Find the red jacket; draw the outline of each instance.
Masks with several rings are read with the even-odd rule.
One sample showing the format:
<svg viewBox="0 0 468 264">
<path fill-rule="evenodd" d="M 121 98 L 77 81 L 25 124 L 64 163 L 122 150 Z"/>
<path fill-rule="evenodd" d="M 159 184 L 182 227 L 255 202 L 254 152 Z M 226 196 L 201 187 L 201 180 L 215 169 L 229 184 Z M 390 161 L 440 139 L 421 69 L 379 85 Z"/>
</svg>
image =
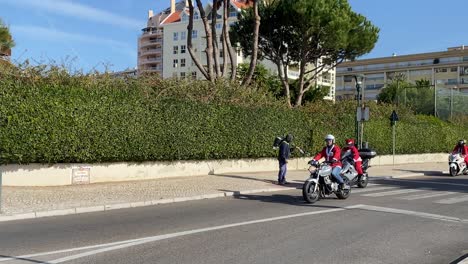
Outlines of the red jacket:
<svg viewBox="0 0 468 264">
<path fill-rule="evenodd" d="M 341 167 L 342 166 L 341 161 L 341 150 L 339 146 L 334 144 L 334 145 L 331 146 L 331 148 L 330 150 L 327 146 L 323 148 L 321 152 L 317 154 L 314 158 L 314 160 L 318 160 L 324 157 L 326 161 L 330 161 L 334 160 L 338 161 L 334 163 L 332 165 L 333 168 L 339 166 Z"/>
<path fill-rule="evenodd" d="M 467 155 L 468 153 L 468 146 L 458 147 L 460 146 L 456 145 L 452 153 L 461 153 L 463 155 Z"/>
<path fill-rule="evenodd" d="M 350 146 L 352 147 L 345 147 L 344 146 L 343 151 L 351 150 L 351 151 L 353 154 L 353 159 L 355 162 L 360 161 L 362 161 L 361 157 L 360 157 L 358 149 L 354 146 Z"/>
</svg>

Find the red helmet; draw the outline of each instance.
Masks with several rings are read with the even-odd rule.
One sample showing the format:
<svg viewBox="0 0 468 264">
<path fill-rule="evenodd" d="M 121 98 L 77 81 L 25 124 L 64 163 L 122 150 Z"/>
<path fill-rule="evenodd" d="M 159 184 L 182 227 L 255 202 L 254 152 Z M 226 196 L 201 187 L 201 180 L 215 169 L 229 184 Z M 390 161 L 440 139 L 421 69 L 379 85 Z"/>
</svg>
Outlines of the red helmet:
<svg viewBox="0 0 468 264">
<path fill-rule="evenodd" d="M 346 139 L 345 141 L 346 145 L 351 146 L 355 145 L 354 144 L 354 140 L 352 139 Z"/>
</svg>

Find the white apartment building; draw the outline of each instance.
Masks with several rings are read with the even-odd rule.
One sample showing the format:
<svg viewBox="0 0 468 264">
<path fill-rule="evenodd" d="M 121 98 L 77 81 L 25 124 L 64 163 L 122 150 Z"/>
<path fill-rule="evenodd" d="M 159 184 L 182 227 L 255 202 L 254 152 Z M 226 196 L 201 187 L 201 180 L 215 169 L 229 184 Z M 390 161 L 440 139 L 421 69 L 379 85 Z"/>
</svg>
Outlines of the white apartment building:
<svg viewBox="0 0 468 264">
<path fill-rule="evenodd" d="M 139 74 L 146 72 L 154 72 L 159 74 L 164 78 L 195 78 L 200 79 L 204 77 L 193 62 L 188 50 L 187 43 L 187 28 L 189 20 L 189 11 L 187 1 L 183 0 L 176 3 L 175 0 L 170 0 L 170 7 L 155 15 L 153 11 L 149 9 L 147 27 L 142 30 L 142 34 L 138 40 L 138 70 Z M 206 45 L 205 33 L 198 9 L 195 8 L 192 41 L 194 50 L 200 62 L 206 66 L 206 56 L 204 52 Z M 334 101 L 335 95 L 335 68 L 325 70 L 317 79 L 317 84 L 330 87 L 330 92 L 325 99 Z M 244 8 L 248 7 L 245 0 L 230 0 L 229 15 L 229 25 L 237 21 L 237 15 Z M 223 10 L 221 7 L 218 11 L 217 33 L 218 39 L 221 35 L 222 29 L 222 14 Z M 276 65 L 269 61 L 261 61 L 260 63 L 266 66 L 273 74 L 277 73 Z M 240 51 L 236 51 L 235 65 L 249 61 L 244 59 Z M 288 74 L 291 79 L 298 78 L 299 73 L 293 69 L 289 69 Z M 211 18 L 212 4 L 208 4 L 205 8 L 205 14 Z M 220 51 L 220 57 L 219 62 L 223 65 L 223 52 L 221 43 L 219 43 Z"/>
<path fill-rule="evenodd" d="M 365 79 L 363 88 L 364 98 L 367 100 L 376 100 L 378 95 L 385 86 L 396 75 L 404 75 L 408 82 L 414 83 L 418 80 L 427 80 L 438 88 L 453 89 L 455 88 L 464 93 L 468 93 L 468 47 L 463 45 L 463 46 L 448 48 L 444 51 L 404 55 L 400 56 L 395 55 L 390 57 L 375 58 L 344 62 L 337 67 L 336 84 L 337 82 L 337 100 L 355 98 L 356 92 L 354 75 L 364 75 Z"/>
</svg>

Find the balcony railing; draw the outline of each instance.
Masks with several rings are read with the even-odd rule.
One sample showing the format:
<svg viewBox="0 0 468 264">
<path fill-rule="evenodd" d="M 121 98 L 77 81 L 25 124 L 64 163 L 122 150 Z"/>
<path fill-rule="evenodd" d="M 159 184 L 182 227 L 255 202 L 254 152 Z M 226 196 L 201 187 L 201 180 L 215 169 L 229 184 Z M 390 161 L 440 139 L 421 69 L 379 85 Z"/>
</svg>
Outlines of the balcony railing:
<svg viewBox="0 0 468 264">
<path fill-rule="evenodd" d="M 141 43 L 140 47 L 145 47 L 149 46 L 158 45 L 158 44 L 161 45 L 163 44 L 163 40 L 162 39 L 159 39 L 155 40 L 145 41 Z"/>
<path fill-rule="evenodd" d="M 163 30 L 154 28 L 146 28 L 142 30 L 143 32 L 143 36 L 150 35 L 161 35 L 163 34 Z"/>
<path fill-rule="evenodd" d="M 146 50 L 141 52 L 140 56 L 150 54 L 161 53 L 162 51 L 162 49 L 160 48 L 156 48 L 158 49 L 154 49 Z"/>
<path fill-rule="evenodd" d="M 162 62 L 162 58 L 152 58 L 148 59 L 145 59 L 140 61 L 141 64 L 146 64 L 155 63 Z"/>
</svg>

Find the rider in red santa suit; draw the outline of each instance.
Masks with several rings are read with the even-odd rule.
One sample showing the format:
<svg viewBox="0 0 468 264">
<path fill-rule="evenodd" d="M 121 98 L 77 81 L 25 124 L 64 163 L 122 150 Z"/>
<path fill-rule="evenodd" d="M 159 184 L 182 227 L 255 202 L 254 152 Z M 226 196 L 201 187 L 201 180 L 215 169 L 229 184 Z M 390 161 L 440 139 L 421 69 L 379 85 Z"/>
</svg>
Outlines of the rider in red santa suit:
<svg viewBox="0 0 468 264">
<path fill-rule="evenodd" d="M 353 159 L 355 163 L 355 168 L 358 174 L 358 176 L 362 176 L 363 172 L 362 165 L 362 160 L 359 154 L 359 152 L 357 148 L 355 147 L 353 139 L 346 139 L 345 144 L 345 148 L 344 146 L 343 151 L 351 150 L 351 151 L 353 155 Z"/>
<path fill-rule="evenodd" d="M 455 154 L 460 154 L 465 157 L 464 158 L 465 163 L 468 165 L 468 146 L 466 146 L 465 141 L 466 140 L 459 140 L 452 153 Z"/>
</svg>

